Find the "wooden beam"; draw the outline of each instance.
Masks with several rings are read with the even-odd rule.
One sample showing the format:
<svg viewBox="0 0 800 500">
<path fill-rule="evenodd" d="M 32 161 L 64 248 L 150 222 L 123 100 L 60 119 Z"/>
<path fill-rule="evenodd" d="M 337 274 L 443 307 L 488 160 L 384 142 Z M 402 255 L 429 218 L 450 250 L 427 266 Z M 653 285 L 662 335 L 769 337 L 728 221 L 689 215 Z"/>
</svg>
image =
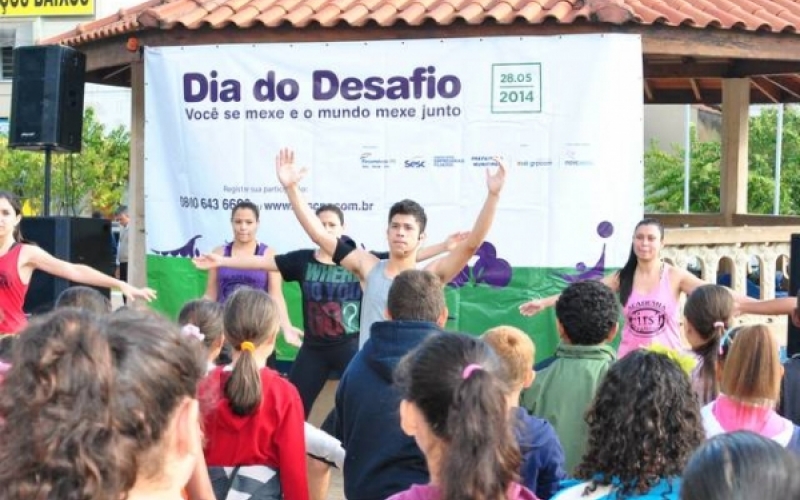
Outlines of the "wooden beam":
<svg viewBox="0 0 800 500">
<path fill-rule="evenodd" d="M 644 85 L 645 100 L 651 102 L 654 100 L 653 97 L 653 93 L 651 88 L 647 80 L 646 79 L 642 81 Z"/>
<path fill-rule="evenodd" d="M 699 88 L 695 79 L 691 78 L 689 80 L 695 100 L 698 102 L 702 102 L 702 96 Z"/>
<path fill-rule="evenodd" d="M 723 83 L 722 96 L 722 154 L 720 167 L 721 171 L 721 211 L 728 226 L 732 225 L 734 214 L 747 214 L 748 147 L 750 90 L 750 81 L 746 79 L 724 79 Z"/>
<path fill-rule="evenodd" d="M 142 60 L 131 64 L 132 89 L 131 104 L 130 165 L 129 169 L 128 206 L 130 219 L 129 238 L 129 282 L 138 287 L 146 286 L 147 281 L 146 262 L 145 231 L 144 184 L 144 132 L 145 116 L 144 81 L 144 66 Z"/>
<path fill-rule="evenodd" d="M 707 62 L 693 58 L 686 62 L 672 62 L 664 63 L 645 57 L 643 72 L 646 78 L 734 78 L 754 76 L 788 74 L 800 73 L 800 63 L 794 61 L 742 60 L 715 61 Z"/>
<path fill-rule="evenodd" d="M 648 104 L 684 104 L 697 103 L 696 99 L 688 82 L 683 88 L 666 88 L 658 86 L 658 80 L 651 80 L 648 82 L 653 94 L 655 100 L 645 102 Z M 722 104 L 722 90 L 718 88 L 703 87 L 702 92 L 702 103 L 713 106 Z M 750 102 L 753 104 L 773 104 L 773 101 L 768 98 L 754 86 L 751 91 Z M 781 101 L 785 103 L 800 103 L 800 98 L 788 93 L 781 95 Z"/>
<path fill-rule="evenodd" d="M 777 95 L 773 95 L 773 93 L 769 90 L 765 84 L 759 83 L 755 77 L 750 78 L 751 83 L 763 94 L 768 98 L 775 104 L 781 103 L 780 96 L 780 92 L 778 91 Z"/>
<path fill-rule="evenodd" d="M 382 27 L 372 22 L 359 28 L 343 25 L 327 28 L 314 24 L 301 28 L 295 28 L 287 24 L 270 29 L 258 24 L 244 30 L 232 24 L 218 30 L 206 27 L 192 30 L 178 25 L 168 30 L 154 28 L 78 45 L 88 56 L 87 71 L 109 66 L 120 66 L 138 59 L 138 52 L 130 52 L 124 47 L 129 36 L 138 36 L 141 46 L 192 45 L 241 43 L 321 42 L 437 38 L 505 36 L 549 36 L 575 34 L 605 33 L 637 34 L 642 37 L 643 55 L 691 56 L 697 58 L 719 58 L 800 62 L 800 38 L 795 34 L 779 34 L 717 29 L 704 29 L 630 24 L 618 25 L 582 22 L 567 24 L 548 22 L 541 24 L 531 24 L 519 20 L 509 25 L 497 24 L 470 25 L 462 20 L 443 27 L 430 22 L 419 26 L 401 25 Z M 761 71 L 779 72 L 791 71 L 790 66 L 775 66 Z M 753 68 L 738 70 L 752 72 Z"/>
<path fill-rule="evenodd" d="M 800 226 L 800 216 L 763 215 L 757 214 L 740 214 L 734 216 L 733 221 L 735 226 Z"/>
<path fill-rule="evenodd" d="M 716 227 L 724 225 L 724 218 L 722 214 L 718 213 L 702 213 L 682 214 L 660 213 L 649 213 L 644 215 L 647 218 L 653 218 L 659 221 L 665 228 L 678 227 Z"/>
<path fill-rule="evenodd" d="M 800 95 L 797 91 L 793 90 L 779 82 L 776 77 L 772 76 L 764 76 L 763 78 L 782 90 L 784 92 L 788 93 L 796 99 L 800 100 Z"/>
</svg>

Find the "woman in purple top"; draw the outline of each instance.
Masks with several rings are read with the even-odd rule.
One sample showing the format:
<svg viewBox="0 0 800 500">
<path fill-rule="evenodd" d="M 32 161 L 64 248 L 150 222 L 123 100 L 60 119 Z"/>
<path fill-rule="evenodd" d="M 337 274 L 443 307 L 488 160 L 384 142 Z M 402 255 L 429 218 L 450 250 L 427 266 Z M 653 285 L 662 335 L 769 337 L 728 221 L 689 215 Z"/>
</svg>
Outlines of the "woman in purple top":
<svg viewBox="0 0 800 500">
<path fill-rule="evenodd" d="M 217 269 L 209 269 L 206 290 L 204 298 L 222 303 L 239 287 L 246 286 L 266 291 L 276 303 L 280 314 L 281 326 L 285 340 L 290 344 L 298 347 L 301 343 L 299 330 L 291 326 L 282 289 L 283 281 L 279 272 L 267 272 L 260 270 L 250 270 L 221 267 Z M 241 201 L 232 208 L 231 223 L 234 235 L 233 241 L 214 249 L 213 253 L 227 257 L 235 257 L 248 255 L 273 256 L 275 252 L 264 243 L 259 243 L 256 237 L 259 225 L 259 208 L 251 201 Z"/>
</svg>

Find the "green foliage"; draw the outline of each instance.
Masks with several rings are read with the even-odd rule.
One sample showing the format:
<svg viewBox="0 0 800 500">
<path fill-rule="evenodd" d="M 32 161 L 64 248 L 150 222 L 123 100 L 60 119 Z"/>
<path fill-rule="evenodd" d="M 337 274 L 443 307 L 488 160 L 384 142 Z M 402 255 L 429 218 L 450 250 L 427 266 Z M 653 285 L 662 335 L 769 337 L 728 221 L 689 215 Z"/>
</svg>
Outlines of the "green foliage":
<svg viewBox="0 0 800 500">
<path fill-rule="evenodd" d="M 764 108 L 759 115 L 750 117 L 749 147 L 748 212 L 754 214 L 773 214 L 774 194 L 774 174 L 777 120 L 777 108 Z M 645 155 L 645 208 L 646 212 L 678 213 L 683 211 L 684 159 L 684 148 L 675 145 L 670 152 L 661 151 L 656 144 L 651 144 Z M 695 213 L 715 213 L 720 211 L 720 170 L 721 146 L 719 142 L 698 142 L 694 128 L 691 135 L 690 212 Z M 796 195 L 800 193 L 800 114 L 794 107 L 785 107 L 782 152 L 780 211 L 781 215 L 794 215 L 800 213 L 800 202 Z"/>
<path fill-rule="evenodd" d="M 130 140 L 129 133 L 121 126 L 107 132 L 105 125 L 97 121 L 93 108 L 86 108 L 83 125 L 83 141 L 81 154 L 52 154 L 52 166 L 51 195 L 52 201 L 51 214 L 78 215 L 88 210 L 99 210 L 108 213 L 120 204 L 127 185 L 129 166 L 129 154 Z M 29 204 L 35 213 L 41 213 L 44 194 L 44 153 L 8 150 L 6 136 L 0 136 L 0 188 L 12 191 Z"/>
</svg>

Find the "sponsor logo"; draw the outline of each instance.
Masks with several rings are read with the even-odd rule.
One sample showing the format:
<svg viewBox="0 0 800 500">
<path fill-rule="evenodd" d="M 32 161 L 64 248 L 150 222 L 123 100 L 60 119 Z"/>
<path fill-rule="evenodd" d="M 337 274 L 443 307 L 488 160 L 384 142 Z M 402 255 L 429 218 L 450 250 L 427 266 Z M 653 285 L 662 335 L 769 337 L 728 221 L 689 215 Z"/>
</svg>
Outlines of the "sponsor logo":
<svg viewBox="0 0 800 500">
<path fill-rule="evenodd" d="M 433 156 L 433 167 L 438 168 L 445 168 L 454 167 L 462 164 L 466 161 L 462 158 L 458 158 L 454 156 Z"/>
<path fill-rule="evenodd" d="M 382 158 L 373 156 L 372 152 L 365 152 L 360 155 L 360 161 L 362 168 L 389 168 L 390 164 L 391 165 L 397 162 L 393 159 Z"/>
</svg>

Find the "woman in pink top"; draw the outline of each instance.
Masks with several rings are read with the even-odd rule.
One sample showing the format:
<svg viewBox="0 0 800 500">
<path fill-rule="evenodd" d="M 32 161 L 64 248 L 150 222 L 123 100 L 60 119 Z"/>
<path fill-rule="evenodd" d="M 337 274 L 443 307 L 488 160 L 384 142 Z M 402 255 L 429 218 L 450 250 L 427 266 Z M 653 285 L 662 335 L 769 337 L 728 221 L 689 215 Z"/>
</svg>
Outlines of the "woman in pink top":
<svg viewBox="0 0 800 500">
<path fill-rule="evenodd" d="M 606 277 L 602 281 L 618 294 L 623 308 L 624 326 L 617 356 L 622 357 L 634 350 L 657 342 L 673 349 L 683 349 L 679 318 L 680 312 L 678 305 L 681 293 L 690 294 L 696 288 L 706 283 L 685 269 L 679 268 L 662 261 L 660 251 L 663 246 L 664 228 L 657 219 L 645 218 L 636 225 L 630 255 L 622 269 Z M 544 299 L 538 299 L 522 304 L 519 309 L 523 315 L 530 316 L 555 304 L 558 294 Z M 732 292 L 737 303 L 753 302 L 749 298 Z"/>
</svg>

